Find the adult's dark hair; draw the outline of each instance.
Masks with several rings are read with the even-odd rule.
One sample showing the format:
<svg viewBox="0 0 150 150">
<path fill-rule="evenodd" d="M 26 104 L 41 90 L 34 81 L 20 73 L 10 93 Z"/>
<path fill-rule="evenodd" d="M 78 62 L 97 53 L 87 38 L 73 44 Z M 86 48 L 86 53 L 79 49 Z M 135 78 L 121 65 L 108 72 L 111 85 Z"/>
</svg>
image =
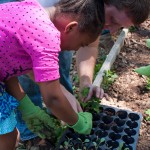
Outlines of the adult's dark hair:
<svg viewBox="0 0 150 150">
<path fill-rule="evenodd" d="M 147 19 L 150 13 L 150 0 L 104 0 L 104 3 L 108 5 L 112 5 L 116 7 L 119 10 L 125 10 L 127 15 L 129 16 L 127 17 L 130 17 L 135 25 L 141 24 L 143 22 Z"/>
<path fill-rule="evenodd" d="M 56 7 L 56 14 L 59 13 L 65 13 L 69 15 L 77 20 L 79 25 L 79 31 L 81 32 L 85 32 L 91 36 L 98 36 L 101 32 L 103 28 L 105 21 L 105 17 L 104 4 L 103 0 L 61 0 L 55 5 Z"/>
</svg>

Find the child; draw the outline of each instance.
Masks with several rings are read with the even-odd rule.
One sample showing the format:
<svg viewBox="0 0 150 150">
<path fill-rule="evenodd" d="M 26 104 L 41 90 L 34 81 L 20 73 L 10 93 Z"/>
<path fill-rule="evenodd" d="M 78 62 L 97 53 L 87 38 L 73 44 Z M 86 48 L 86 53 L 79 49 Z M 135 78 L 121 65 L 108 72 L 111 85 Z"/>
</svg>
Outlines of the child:
<svg viewBox="0 0 150 150">
<path fill-rule="evenodd" d="M 46 105 L 58 119 L 65 121 L 69 127 L 73 128 L 76 132 L 84 134 L 89 134 L 92 127 L 92 115 L 87 112 L 75 113 L 62 91 L 60 87 L 59 79 L 58 54 L 60 49 L 71 50 L 78 50 L 79 47 L 88 45 L 96 39 L 102 30 L 104 23 L 104 5 L 102 0 L 61 0 L 55 7 L 51 7 L 45 10 L 34 0 L 24 0 L 26 1 L 9 3 L 0 5 L 0 16 L 1 14 L 0 23 L 0 38 L 1 36 L 0 45 L 0 56 L 2 56 L 0 60 L 0 80 L 1 84 L 0 107 L 0 150 L 9 150 L 14 149 L 17 133 L 15 128 L 16 122 L 14 115 L 14 111 L 20 100 L 19 108 L 26 123 L 30 125 L 30 122 L 36 120 L 34 123 L 39 126 L 41 122 L 49 125 L 49 117 L 38 107 L 33 105 L 28 97 L 21 88 L 17 78 L 17 76 L 21 75 L 33 70 L 35 79 L 35 81 L 39 84 L 41 93 L 44 101 Z M 5 90 L 4 85 L 5 83 L 7 92 Z M 39 127 L 38 132 L 42 131 Z"/>
</svg>

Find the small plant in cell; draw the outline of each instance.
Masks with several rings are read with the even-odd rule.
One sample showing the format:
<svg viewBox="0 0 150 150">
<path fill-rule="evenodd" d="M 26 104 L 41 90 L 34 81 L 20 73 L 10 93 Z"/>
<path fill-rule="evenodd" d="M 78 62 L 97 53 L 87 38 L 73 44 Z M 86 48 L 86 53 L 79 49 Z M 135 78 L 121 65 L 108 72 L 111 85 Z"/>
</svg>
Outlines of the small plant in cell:
<svg viewBox="0 0 150 150">
<path fill-rule="evenodd" d="M 145 112 L 146 116 L 145 120 L 148 121 L 150 121 L 150 109 L 147 109 Z"/>
</svg>

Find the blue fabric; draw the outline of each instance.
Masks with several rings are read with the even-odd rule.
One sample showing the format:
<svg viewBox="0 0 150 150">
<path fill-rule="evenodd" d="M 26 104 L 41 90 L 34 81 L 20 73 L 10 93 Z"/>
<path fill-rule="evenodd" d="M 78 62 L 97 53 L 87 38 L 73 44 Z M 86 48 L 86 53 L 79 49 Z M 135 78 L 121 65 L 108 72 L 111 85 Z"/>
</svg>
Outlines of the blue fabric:
<svg viewBox="0 0 150 150">
<path fill-rule="evenodd" d="M 10 95 L 5 91 L 5 87 L 3 83 L 1 81 L 0 83 L 0 123 L 10 116 L 11 113 L 15 110 L 19 103 L 14 97 Z"/>
<path fill-rule="evenodd" d="M 73 94 L 72 83 L 71 85 L 70 78 L 70 69 L 72 61 L 72 57 L 73 53 L 72 51 L 62 51 L 64 52 L 60 52 L 59 57 L 59 66 L 60 78 L 60 82 L 69 92 Z"/>
<path fill-rule="evenodd" d="M 10 117 L 8 117 L 4 120 L 1 122 L 0 123 L 0 135 L 6 134 L 11 132 L 15 129 L 17 122 L 16 120 L 14 111 L 12 111 L 10 115 L 8 116 Z"/>
<path fill-rule="evenodd" d="M 0 0 L 0 3 L 4 3 L 16 1 L 14 0 Z"/>
<path fill-rule="evenodd" d="M 8 94 L 5 90 L 5 84 L 2 82 L 0 82 L 0 135 L 12 132 L 16 126 L 17 122 L 15 117 L 15 113 L 14 112 L 17 107 L 19 104 L 19 103 L 15 98 Z"/>
<path fill-rule="evenodd" d="M 110 31 L 106 29 L 104 29 L 101 34 L 102 35 L 110 33 Z"/>
</svg>

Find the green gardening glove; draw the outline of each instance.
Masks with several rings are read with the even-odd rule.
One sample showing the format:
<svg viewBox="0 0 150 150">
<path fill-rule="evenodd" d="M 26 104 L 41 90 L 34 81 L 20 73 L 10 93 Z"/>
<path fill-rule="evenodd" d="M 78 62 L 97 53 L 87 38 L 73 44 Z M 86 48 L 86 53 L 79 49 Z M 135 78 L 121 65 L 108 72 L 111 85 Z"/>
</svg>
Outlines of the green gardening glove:
<svg viewBox="0 0 150 150">
<path fill-rule="evenodd" d="M 90 134 L 91 133 L 92 125 L 92 114 L 87 112 L 79 112 L 78 115 L 78 120 L 76 124 L 72 126 L 68 125 L 68 127 L 73 128 L 75 132 L 78 132 L 80 134 Z"/>
<path fill-rule="evenodd" d="M 57 133 L 61 130 L 59 125 L 58 129 L 57 127 L 58 121 L 52 117 L 51 117 L 43 110 L 39 107 L 34 105 L 27 95 L 20 101 L 19 107 L 18 107 L 21 113 L 22 113 L 22 117 L 23 119 L 26 123 L 28 127 L 31 131 L 35 133 L 40 137 L 45 139 L 46 138 L 50 140 L 55 142 L 58 139 L 56 139 L 59 133 Z"/>
<path fill-rule="evenodd" d="M 150 77 L 150 65 L 146 66 L 145 66 L 135 69 L 134 71 L 141 75 L 146 75 L 144 76 Z"/>
</svg>

